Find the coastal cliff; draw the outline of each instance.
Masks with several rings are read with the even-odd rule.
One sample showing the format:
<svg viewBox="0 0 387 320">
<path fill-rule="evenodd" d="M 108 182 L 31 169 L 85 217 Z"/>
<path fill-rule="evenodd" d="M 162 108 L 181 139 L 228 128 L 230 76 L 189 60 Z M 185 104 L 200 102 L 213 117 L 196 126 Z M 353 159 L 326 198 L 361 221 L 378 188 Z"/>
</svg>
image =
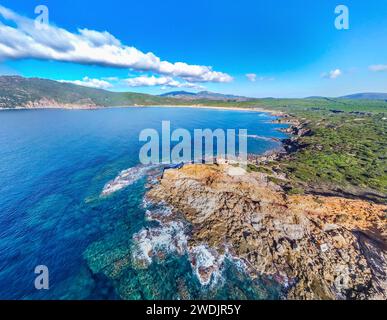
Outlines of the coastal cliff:
<svg viewBox="0 0 387 320">
<path fill-rule="evenodd" d="M 156 218 L 162 222 L 177 220 L 182 217 L 191 227 L 186 240 L 191 263 L 202 283 L 208 283 L 212 275 L 221 268 L 225 254 L 239 260 L 252 278 L 262 275 L 270 275 L 284 285 L 284 298 L 293 299 L 387 299 L 387 256 L 386 205 L 363 201 L 342 198 L 310 195 L 289 195 L 266 174 L 258 172 L 248 172 L 241 168 L 226 164 L 218 165 L 201 165 L 197 164 L 166 171 L 162 179 L 149 190 L 147 197 L 152 201 L 165 203 L 171 207 L 173 214 Z M 211 252 L 211 258 L 204 264 L 198 265 L 196 252 L 199 248 L 206 248 L 207 252 Z"/>
</svg>

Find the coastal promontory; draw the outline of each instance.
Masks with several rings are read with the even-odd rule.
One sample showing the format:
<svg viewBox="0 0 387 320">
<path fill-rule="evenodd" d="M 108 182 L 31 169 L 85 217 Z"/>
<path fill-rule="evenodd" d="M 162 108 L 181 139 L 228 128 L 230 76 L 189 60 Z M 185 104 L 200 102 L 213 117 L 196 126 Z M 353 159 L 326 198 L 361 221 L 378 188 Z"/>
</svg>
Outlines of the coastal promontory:
<svg viewBox="0 0 387 320">
<path fill-rule="evenodd" d="M 387 299 L 387 285 L 386 234 L 385 223 L 387 206 L 361 200 L 312 195 L 288 195 L 264 173 L 250 172 L 230 164 L 210 165 L 195 164 L 185 166 L 181 169 L 167 170 L 158 184 L 154 185 L 148 193 L 150 199 L 171 205 L 173 213 L 166 218 L 170 220 L 182 216 L 192 226 L 188 236 L 188 251 L 192 253 L 199 247 L 206 247 L 214 257 L 213 264 L 209 263 L 198 267 L 198 276 L 204 281 L 220 268 L 225 254 L 239 260 L 252 278 L 267 274 L 283 284 L 284 298 L 293 299 Z M 195 267 L 196 260 L 192 258 L 191 264 Z"/>
</svg>

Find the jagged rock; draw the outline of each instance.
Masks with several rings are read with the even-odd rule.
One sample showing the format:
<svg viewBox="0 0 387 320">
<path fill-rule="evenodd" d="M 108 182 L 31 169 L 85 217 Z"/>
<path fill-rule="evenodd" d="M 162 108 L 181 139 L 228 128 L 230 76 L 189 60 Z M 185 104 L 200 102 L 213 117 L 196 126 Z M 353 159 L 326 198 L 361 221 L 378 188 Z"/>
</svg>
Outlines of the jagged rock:
<svg viewBox="0 0 387 320">
<path fill-rule="evenodd" d="M 148 192 L 148 197 L 156 201 L 163 201 L 170 205 L 175 213 L 182 215 L 192 226 L 188 241 L 188 252 L 195 252 L 195 248 L 205 246 L 214 258 L 213 263 L 196 269 L 203 282 L 207 282 L 214 269 L 218 268 L 221 263 L 216 257 L 221 257 L 226 250 L 243 262 L 252 278 L 259 274 L 272 275 L 288 285 L 286 293 L 289 299 L 387 299 L 386 226 L 385 214 L 387 206 L 375 204 L 360 200 L 352 200 L 343 198 L 306 195 L 287 195 L 276 185 L 263 178 L 262 173 L 229 174 L 231 166 L 225 165 L 187 165 L 180 169 L 167 171 L 162 180 Z"/>
</svg>

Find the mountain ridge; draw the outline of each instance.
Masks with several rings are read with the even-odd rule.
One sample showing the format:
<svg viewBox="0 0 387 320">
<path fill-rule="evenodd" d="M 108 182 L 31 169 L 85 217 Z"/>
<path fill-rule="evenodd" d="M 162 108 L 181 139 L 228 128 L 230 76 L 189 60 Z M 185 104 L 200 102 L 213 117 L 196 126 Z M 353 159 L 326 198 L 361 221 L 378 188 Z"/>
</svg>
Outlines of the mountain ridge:
<svg viewBox="0 0 387 320">
<path fill-rule="evenodd" d="M 196 93 L 195 92 L 181 91 L 174 91 L 166 93 L 160 95 L 160 96 L 165 97 L 171 97 L 188 100 L 198 100 L 202 99 L 222 101 L 249 101 L 254 99 L 252 98 L 229 94 L 224 94 L 207 91 L 200 91 Z"/>
<path fill-rule="evenodd" d="M 339 98 L 344 99 L 352 99 L 371 100 L 387 100 L 387 93 L 368 92 L 363 92 L 365 93 L 358 93 L 342 96 Z"/>
<path fill-rule="evenodd" d="M 178 91 L 169 92 L 161 95 L 154 95 L 132 92 L 116 92 L 47 79 L 37 78 L 27 78 L 19 76 L 0 76 L 0 109 L 32 108 L 95 108 L 104 107 L 127 106 L 172 105 L 180 105 L 184 106 L 195 105 L 232 107 L 265 108 L 272 110 L 287 106 L 297 106 L 301 107 L 349 110 L 353 107 L 363 111 L 375 107 L 384 112 L 387 101 L 387 94 L 379 93 L 362 93 L 339 98 L 317 97 L 312 97 L 300 99 L 270 98 L 253 98 L 203 91 L 198 92 Z M 385 95 L 386 99 L 381 99 Z"/>
<path fill-rule="evenodd" d="M 81 106 L 90 107 L 122 106 L 127 105 L 147 105 L 169 103 L 173 103 L 175 99 L 164 98 L 146 94 L 130 92 L 115 92 L 68 83 L 39 78 L 26 78 L 19 76 L 0 76 L 0 108 L 36 108 L 49 106 L 56 107 L 64 106 L 65 107 L 77 107 Z"/>
</svg>

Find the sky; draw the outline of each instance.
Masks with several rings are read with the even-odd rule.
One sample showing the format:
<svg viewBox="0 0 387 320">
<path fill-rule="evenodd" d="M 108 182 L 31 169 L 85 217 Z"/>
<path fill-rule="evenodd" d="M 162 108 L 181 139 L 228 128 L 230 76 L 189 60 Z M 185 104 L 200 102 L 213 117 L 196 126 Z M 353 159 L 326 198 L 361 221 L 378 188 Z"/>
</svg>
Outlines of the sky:
<svg viewBox="0 0 387 320">
<path fill-rule="evenodd" d="M 387 0 L 325 0 L 321 1 L 299 0 L 197 0 L 193 1 L 173 0 L 111 0 L 107 1 L 39 0 L 0 0 L 0 75 L 16 74 L 28 77 L 39 77 L 116 91 L 128 91 L 158 94 L 176 90 L 195 91 L 204 90 L 255 97 L 278 97 L 339 96 L 359 92 L 387 92 Z M 345 5 L 348 9 L 348 29 L 337 30 L 335 20 L 343 12 L 335 13 L 337 5 Z M 48 10 L 48 24 L 45 24 L 45 10 L 34 11 L 38 5 L 44 5 Z"/>
</svg>

